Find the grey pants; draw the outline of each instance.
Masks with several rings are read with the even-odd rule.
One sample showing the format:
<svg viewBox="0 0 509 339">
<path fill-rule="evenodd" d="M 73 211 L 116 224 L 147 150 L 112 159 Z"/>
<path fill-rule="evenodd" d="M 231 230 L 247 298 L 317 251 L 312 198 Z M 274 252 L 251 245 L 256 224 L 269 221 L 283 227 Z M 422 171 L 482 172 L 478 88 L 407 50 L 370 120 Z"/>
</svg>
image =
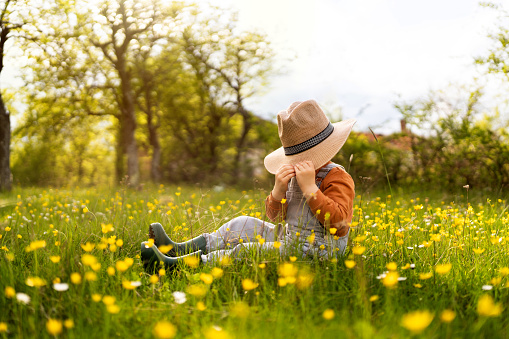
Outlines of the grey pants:
<svg viewBox="0 0 509 339">
<path fill-rule="evenodd" d="M 274 246 L 274 242 L 277 240 L 282 244 L 278 249 L 280 254 L 284 254 L 293 244 L 297 244 L 300 252 L 310 254 L 316 254 L 322 257 L 326 257 L 342 255 L 347 246 L 348 235 L 333 241 L 328 241 L 328 246 L 324 249 L 312 246 L 304 239 L 295 240 L 295 237 L 288 233 L 279 240 L 276 237 L 276 227 L 272 224 L 253 217 L 241 216 L 231 220 L 212 233 L 204 233 L 203 235 L 207 241 L 207 249 L 208 253 L 201 256 L 203 263 L 216 261 L 225 256 L 236 257 L 243 251 L 255 248 L 263 250 L 277 250 Z M 258 238 L 262 238 L 266 241 L 261 245 Z"/>
<path fill-rule="evenodd" d="M 204 233 L 203 235 L 207 241 L 207 248 L 208 254 L 201 255 L 203 263 L 211 262 L 225 256 L 236 257 L 242 251 L 255 247 L 260 249 L 269 250 L 274 249 L 275 233 L 275 225 L 268 223 L 256 218 L 246 216 L 242 216 L 233 219 L 223 225 L 218 229 L 211 233 Z M 282 244 L 279 249 L 282 253 L 284 246 L 284 239 L 280 241 Z M 262 237 L 266 241 L 261 245 L 258 238 Z"/>
</svg>

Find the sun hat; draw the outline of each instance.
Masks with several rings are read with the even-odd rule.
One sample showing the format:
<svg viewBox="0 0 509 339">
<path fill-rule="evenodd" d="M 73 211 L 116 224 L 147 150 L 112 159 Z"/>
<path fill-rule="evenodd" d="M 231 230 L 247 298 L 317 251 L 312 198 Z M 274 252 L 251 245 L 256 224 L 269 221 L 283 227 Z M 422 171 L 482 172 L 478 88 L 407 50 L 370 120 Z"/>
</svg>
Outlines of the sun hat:
<svg viewBox="0 0 509 339">
<path fill-rule="evenodd" d="M 312 161 L 316 170 L 320 168 L 332 159 L 339 151 L 346 141 L 356 121 L 355 119 L 350 119 L 335 123 L 331 123 L 323 111 L 315 100 L 309 100 L 301 102 L 295 102 L 290 105 L 288 109 L 279 112 L 277 116 L 279 137 L 283 146 L 266 156 L 264 160 L 264 164 L 267 170 L 273 174 L 283 165 L 288 164 L 293 165 L 303 161 Z"/>
</svg>

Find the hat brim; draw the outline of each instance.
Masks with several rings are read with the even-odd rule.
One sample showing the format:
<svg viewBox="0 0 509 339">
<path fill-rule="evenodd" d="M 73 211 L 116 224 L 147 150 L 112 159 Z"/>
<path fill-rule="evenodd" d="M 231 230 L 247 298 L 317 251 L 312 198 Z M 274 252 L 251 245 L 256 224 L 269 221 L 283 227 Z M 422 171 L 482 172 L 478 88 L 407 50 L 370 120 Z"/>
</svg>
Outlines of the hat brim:
<svg viewBox="0 0 509 339">
<path fill-rule="evenodd" d="M 319 144 L 303 152 L 289 156 L 285 155 L 284 148 L 282 147 L 274 151 L 265 157 L 264 162 L 265 167 L 271 174 L 275 174 L 280 167 L 287 164 L 294 165 L 303 161 L 312 161 L 316 170 L 320 168 L 332 159 L 339 151 L 345 143 L 356 121 L 355 119 L 349 119 L 343 121 L 331 124 L 334 126 L 334 130 L 330 136 Z"/>
</svg>

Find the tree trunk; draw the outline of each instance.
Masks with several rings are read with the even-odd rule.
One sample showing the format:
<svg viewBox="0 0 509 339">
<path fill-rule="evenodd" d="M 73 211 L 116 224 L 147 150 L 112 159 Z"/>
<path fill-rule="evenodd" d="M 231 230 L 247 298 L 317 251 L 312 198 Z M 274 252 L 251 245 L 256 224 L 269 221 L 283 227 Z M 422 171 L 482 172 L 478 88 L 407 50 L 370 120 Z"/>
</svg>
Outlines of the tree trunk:
<svg viewBox="0 0 509 339">
<path fill-rule="evenodd" d="M 115 163 L 115 167 L 116 183 L 118 184 L 122 182 L 124 178 L 125 171 L 124 160 L 124 154 L 125 154 L 123 138 L 123 132 L 122 134 L 123 128 L 121 127 L 122 123 L 122 119 L 119 119 L 119 128 L 117 132 L 118 133 L 117 137 L 116 156 Z"/>
<path fill-rule="evenodd" d="M 120 57 L 117 65 L 117 69 L 119 73 L 121 81 L 122 100 L 121 105 L 121 116 L 122 122 L 120 125 L 122 129 L 121 134 L 122 136 L 123 148 L 127 157 L 127 171 L 128 181 L 132 186 L 137 187 L 139 183 L 139 168 L 138 151 L 135 136 L 136 125 L 135 104 L 131 83 L 130 75 L 126 69 L 125 61 Z"/>
<path fill-rule="evenodd" d="M 239 100 L 239 112 L 241 113 L 243 120 L 243 128 L 240 136 L 237 142 L 236 148 L 237 148 L 234 160 L 233 167 L 233 174 L 232 176 L 233 180 L 233 184 L 237 184 L 240 176 L 240 161 L 241 157 L 245 150 L 244 149 L 248 134 L 252 127 L 252 119 L 251 115 L 242 105 Z"/>
<path fill-rule="evenodd" d="M 162 178 L 161 167 L 161 146 L 159 140 L 158 131 L 158 127 L 159 122 L 154 122 L 154 118 L 152 98 L 151 93 L 153 86 L 149 85 L 150 81 L 146 77 L 144 80 L 146 88 L 145 91 L 145 112 L 147 115 L 147 126 L 149 134 L 149 141 L 152 148 L 151 168 L 150 171 L 152 181 L 156 183 L 160 182 Z"/>
<path fill-rule="evenodd" d="M 161 146 L 159 141 L 157 125 L 154 124 L 152 115 L 151 106 L 147 106 L 147 121 L 149 136 L 150 145 L 152 146 L 152 150 L 153 152 L 151 162 L 151 179 L 156 183 L 160 182 L 162 177 L 160 164 L 161 160 Z"/>
<path fill-rule="evenodd" d="M 1 93 L 0 94 L 0 191 L 10 191 L 12 187 L 11 182 L 10 159 L 10 140 L 11 136 L 10 117 L 2 98 Z M 7 27 L 4 16 L 7 10 L 7 4 L 1 14 L 2 19 L 0 23 L 0 75 L 3 69 L 5 51 L 4 49 L 11 27 Z"/>
<path fill-rule="evenodd" d="M 6 109 L 1 94 L 0 95 L 0 191 L 10 191 L 12 187 L 11 182 L 10 159 L 10 139 L 11 135 L 10 122 L 10 118 L 9 114 Z"/>
</svg>

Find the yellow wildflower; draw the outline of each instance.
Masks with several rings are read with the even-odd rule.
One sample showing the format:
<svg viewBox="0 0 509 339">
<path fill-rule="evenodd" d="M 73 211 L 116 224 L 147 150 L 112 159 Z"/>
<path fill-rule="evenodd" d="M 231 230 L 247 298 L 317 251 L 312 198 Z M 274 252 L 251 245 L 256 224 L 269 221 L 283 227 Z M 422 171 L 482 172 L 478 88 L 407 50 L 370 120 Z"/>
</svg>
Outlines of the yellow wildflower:
<svg viewBox="0 0 509 339">
<path fill-rule="evenodd" d="M 386 264 L 386 268 L 390 271 L 396 271 L 397 269 L 397 264 L 394 262 L 390 262 Z"/>
<path fill-rule="evenodd" d="M 205 284 L 210 285 L 213 281 L 213 276 L 210 274 L 205 273 L 201 273 L 200 276 L 200 280 L 202 280 Z"/>
<path fill-rule="evenodd" d="M 6 298 L 13 298 L 16 294 L 15 289 L 13 287 L 7 286 L 5 289 L 5 294 Z"/>
<path fill-rule="evenodd" d="M 474 248 L 473 251 L 475 254 L 483 254 L 481 253 L 485 252 L 485 249 L 479 248 Z"/>
<path fill-rule="evenodd" d="M 314 277 L 312 274 L 308 273 L 303 273 L 298 275 L 296 283 L 297 287 L 298 288 L 302 290 L 308 288 L 313 283 Z"/>
<path fill-rule="evenodd" d="M 116 299 L 115 297 L 107 295 L 105 295 L 102 299 L 103 303 L 108 306 L 109 305 L 113 305 L 115 303 Z"/>
<path fill-rule="evenodd" d="M 90 252 L 95 248 L 95 244 L 93 243 L 88 242 L 85 244 L 81 244 L 82 249 L 86 252 Z"/>
<path fill-rule="evenodd" d="M 503 267 L 499 269 L 499 272 L 504 276 L 505 276 L 509 275 L 509 267 Z"/>
<path fill-rule="evenodd" d="M 91 266 L 97 263 L 97 260 L 95 256 L 88 254 L 84 254 L 82 257 L 82 263 L 86 266 Z"/>
<path fill-rule="evenodd" d="M 115 268 L 114 268 L 110 266 L 107 269 L 107 273 L 110 277 L 111 276 L 115 275 Z"/>
<path fill-rule="evenodd" d="M 197 301 L 196 308 L 200 311 L 204 311 L 206 308 L 205 304 L 203 302 L 199 301 L 198 303 Z"/>
<path fill-rule="evenodd" d="M 45 280 L 38 277 L 28 277 L 26 280 L 26 285 L 31 287 L 35 287 L 38 288 L 46 285 L 47 284 Z"/>
<path fill-rule="evenodd" d="M 201 298 L 205 296 L 207 292 L 207 288 L 204 285 L 200 284 L 195 284 L 187 287 L 186 292 L 198 298 Z"/>
<path fill-rule="evenodd" d="M 157 248 L 161 251 L 161 252 L 165 254 L 169 252 L 173 247 L 172 245 L 162 245 Z"/>
<path fill-rule="evenodd" d="M 155 283 L 159 282 L 159 278 L 158 276 L 154 274 L 155 275 L 151 275 L 149 279 L 150 283 L 153 284 L 157 284 Z"/>
<path fill-rule="evenodd" d="M 398 282 L 399 274 L 398 275 L 397 271 L 391 271 L 386 274 L 386 276 L 382 279 L 382 283 L 388 288 L 395 288 Z"/>
<path fill-rule="evenodd" d="M 356 246 L 352 248 L 352 253 L 355 255 L 361 255 L 365 252 L 366 248 L 367 247 L 361 246 Z"/>
<path fill-rule="evenodd" d="M 163 339 L 170 339 L 175 337 L 177 332 L 177 328 L 172 324 L 166 321 L 161 321 L 157 322 L 153 329 L 153 333 L 156 338 Z"/>
<path fill-rule="evenodd" d="M 356 262 L 352 260 L 345 260 L 345 266 L 350 269 L 356 266 Z"/>
<path fill-rule="evenodd" d="M 221 327 L 216 326 L 212 326 L 203 332 L 206 339 L 228 339 L 232 338 L 230 334 L 222 329 Z"/>
<path fill-rule="evenodd" d="M 37 240 L 39 241 L 34 241 L 30 243 L 30 245 L 26 247 L 25 251 L 28 252 L 34 251 L 38 249 L 42 248 L 46 246 L 46 241 L 44 240 Z"/>
<path fill-rule="evenodd" d="M 70 275 L 70 279 L 73 284 L 77 284 L 76 285 L 81 283 L 82 279 L 80 274 L 75 272 Z"/>
<path fill-rule="evenodd" d="M 120 261 L 117 261 L 115 266 L 117 271 L 121 272 L 125 272 L 129 267 L 128 263 L 122 260 L 118 260 Z"/>
<path fill-rule="evenodd" d="M 449 323 L 453 321 L 454 320 L 456 315 L 454 311 L 447 309 L 443 311 L 440 316 L 441 321 L 445 323 Z"/>
<path fill-rule="evenodd" d="M 278 271 L 279 275 L 283 277 L 294 277 L 297 275 L 298 271 L 297 267 L 290 263 L 284 263 L 279 266 Z"/>
<path fill-rule="evenodd" d="M 211 272 L 212 276 L 217 279 L 222 277 L 223 275 L 223 270 L 221 268 L 215 267 L 214 267 Z"/>
<path fill-rule="evenodd" d="M 436 273 L 441 274 L 446 274 L 451 270 L 452 266 L 450 263 L 446 263 L 448 264 L 442 264 L 436 265 L 435 270 Z"/>
<path fill-rule="evenodd" d="M 120 307 L 118 305 L 114 304 L 110 305 L 107 305 L 107 311 L 112 314 L 118 314 L 120 311 Z"/>
<path fill-rule="evenodd" d="M 60 262 L 61 257 L 59 256 L 50 256 L 49 258 L 51 262 L 56 263 Z"/>
<path fill-rule="evenodd" d="M 89 272 L 86 272 L 84 276 L 85 278 L 85 280 L 90 281 L 95 281 L 97 280 L 97 276 L 95 272 L 91 271 L 87 271 Z"/>
<path fill-rule="evenodd" d="M 258 287 L 259 285 L 259 284 L 254 282 L 250 279 L 245 279 L 243 280 L 242 281 L 242 285 L 243 289 L 247 291 L 252 290 Z"/>
<path fill-rule="evenodd" d="M 63 328 L 62 323 L 60 320 L 52 319 L 50 317 L 46 323 L 46 328 L 49 334 L 54 336 L 59 335 L 62 331 Z"/>
<path fill-rule="evenodd" d="M 429 272 L 427 273 L 420 273 L 419 275 L 419 279 L 421 280 L 425 280 L 429 279 L 433 276 L 433 272 Z"/>
<path fill-rule="evenodd" d="M 196 268 L 199 266 L 201 259 L 197 256 L 188 256 L 184 258 L 185 265 L 186 264 L 192 268 Z"/>
<path fill-rule="evenodd" d="M 102 233 L 105 234 L 113 231 L 114 229 L 113 225 L 111 224 L 107 224 L 101 223 Z"/>
<path fill-rule="evenodd" d="M 427 328 L 434 318 L 433 314 L 426 310 L 422 311 L 416 311 L 408 313 L 403 316 L 401 321 L 401 325 L 413 333 L 417 334 L 421 332 L 426 328 Z"/>
<path fill-rule="evenodd" d="M 324 319 L 328 320 L 332 320 L 335 316 L 335 314 L 334 310 L 330 309 L 326 309 L 323 313 L 322 315 Z"/>
<path fill-rule="evenodd" d="M 65 328 L 70 329 L 74 327 L 74 321 L 71 319 L 66 319 L 64 322 L 64 327 L 67 327 Z"/>
<path fill-rule="evenodd" d="M 480 316 L 491 317 L 496 317 L 498 316 L 502 313 L 503 309 L 502 304 L 500 303 L 495 304 L 493 299 L 490 295 L 484 294 L 486 295 L 483 295 L 479 298 L 477 307 L 477 311 Z"/>
</svg>

